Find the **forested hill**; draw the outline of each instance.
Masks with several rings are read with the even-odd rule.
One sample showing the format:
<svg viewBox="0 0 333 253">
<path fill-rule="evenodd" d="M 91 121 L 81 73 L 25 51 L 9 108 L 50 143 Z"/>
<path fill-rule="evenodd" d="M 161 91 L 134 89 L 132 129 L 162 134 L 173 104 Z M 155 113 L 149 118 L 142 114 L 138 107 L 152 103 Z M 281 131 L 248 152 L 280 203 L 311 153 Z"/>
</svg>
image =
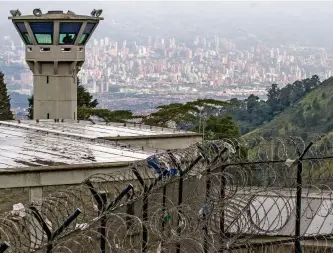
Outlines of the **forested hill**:
<svg viewBox="0 0 333 253">
<path fill-rule="evenodd" d="M 237 137 L 248 133 L 257 129 L 267 129 L 262 126 L 268 125 L 266 135 L 277 135 L 279 132 L 273 133 L 271 125 L 275 123 L 276 118 L 280 118 L 304 99 L 311 93 L 326 90 L 332 81 L 332 78 L 321 83 L 317 75 L 315 75 L 310 78 L 299 80 L 280 89 L 277 84 L 272 84 L 270 88 L 267 92 L 267 101 L 261 100 L 256 96 L 252 94 L 246 100 L 239 100 L 235 98 L 228 101 L 220 101 L 212 99 L 200 99 L 182 104 L 181 103 L 159 106 L 157 111 L 143 118 L 145 124 L 165 127 L 172 121 L 177 128 L 185 130 L 195 131 L 205 133 L 205 138 L 211 139 L 218 138 Z M 306 112 L 304 117 L 292 116 L 292 126 L 288 131 L 294 131 L 296 135 L 300 135 L 301 129 L 303 125 L 308 126 L 311 120 L 318 120 L 317 116 L 311 116 L 311 119 Z M 313 105 L 306 110 L 313 108 L 319 108 L 322 100 L 328 100 L 325 94 L 319 98 L 314 100 Z M 280 131 L 281 134 L 288 133 Z"/>
<path fill-rule="evenodd" d="M 266 124 L 272 120 L 278 115 L 282 113 L 287 109 L 292 106 L 303 98 L 313 90 L 321 86 L 322 84 L 317 76 L 315 75 L 310 78 L 295 81 L 293 84 L 289 84 L 282 88 L 279 88 L 277 84 L 272 84 L 267 93 L 267 100 L 265 101 L 261 100 L 256 96 L 252 94 L 245 100 L 230 99 L 231 106 L 225 110 L 225 112 L 231 114 L 239 126 L 242 134 L 245 134 L 261 126 Z"/>
<path fill-rule="evenodd" d="M 284 136 L 300 136 L 306 140 L 318 135 L 319 134 L 326 134 L 333 131 L 333 77 L 332 77 L 322 82 L 318 87 L 313 89 L 297 102 L 287 107 L 284 111 L 277 115 L 268 123 L 250 132 L 247 136 L 256 135 L 260 135 L 265 137 Z"/>
</svg>

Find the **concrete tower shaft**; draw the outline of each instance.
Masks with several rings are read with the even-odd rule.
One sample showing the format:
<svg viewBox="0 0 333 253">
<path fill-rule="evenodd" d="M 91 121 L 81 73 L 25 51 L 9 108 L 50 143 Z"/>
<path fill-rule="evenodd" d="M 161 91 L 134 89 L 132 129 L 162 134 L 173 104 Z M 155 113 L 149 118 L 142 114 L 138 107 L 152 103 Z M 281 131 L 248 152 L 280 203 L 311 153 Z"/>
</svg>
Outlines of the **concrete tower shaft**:
<svg viewBox="0 0 333 253">
<path fill-rule="evenodd" d="M 10 17 L 26 46 L 26 61 L 34 75 L 33 94 L 34 92 L 34 109 L 33 113 L 34 119 L 77 119 L 77 74 L 84 62 L 85 58 L 85 46 L 102 18 L 101 17 L 77 15 L 72 12 L 64 13 L 61 11 L 51 11 L 46 14 L 36 13 L 40 15 L 27 15 L 23 16 L 17 15 Z"/>
</svg>

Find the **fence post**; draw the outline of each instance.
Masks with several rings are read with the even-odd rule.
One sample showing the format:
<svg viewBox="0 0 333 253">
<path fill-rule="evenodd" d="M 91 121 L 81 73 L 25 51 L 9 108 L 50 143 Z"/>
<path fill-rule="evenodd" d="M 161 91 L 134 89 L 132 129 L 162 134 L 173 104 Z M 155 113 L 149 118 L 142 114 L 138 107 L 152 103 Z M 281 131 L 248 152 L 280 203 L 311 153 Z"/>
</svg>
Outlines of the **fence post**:
<svg viewBox="0 0 333 253">
<path fill-rule="evenodd" d="M 106 234 L 106 217 L 104 214 L 101 218 L 100 222 L 100 226 L 98 229 L 98 231 L 100 235 L 100 251 L 101 253 L 105 253 L 106 251 L 106 244 L 105 240 Z M 105 206 L 107 202 L 107 194 L 105 191 L 101 192 L 103 191 L 99 192 L 98 193 L 100 197 L 101 201 L 102 202 L 98 202 L 98 215 L 101 216 L 105 208 Z"/>
<path fill-rule="evenodd" d="M 98 231 L 100 235 L 100 252 L 102 253 L 106 253 L 106 243 L 105 239 L 106 235 L 106 222 L 107 220 L 105 215 L 104 212 L 109 210 L 113 207 L 131 190 L 133 190 L 133 188 L 132 184 L 127 185 L 118 196 L 113 199 L 110 203 L 108 203 L 107 198 L 107 193 L 104 191 L 99 191 L 98 193 L 92 184 L 88 179 L 85 183 L 88 187 L 94 198 L 97 203 L 98 211 L 98 215 L 101 216 L 100 223 L 100 227 L 99 225 Z"/>
<path fill-rule="evenodd" d="M 222 201 L 226 200 L 225 199 L 226 177 L 225 179 L 224 169 L 225 170 L 227 166 L 223 166 L 221 169 L 221 181 L 220 196 Z M 220 232 L 221 240 L 222 242 L 222 237 L 225 237 L 225 209 L 223 205 L 220 214 Z M 221 247 L 219 252 L 221 253 L 225 252 L 224 251 L 223 247 Z"/>
<path fill-rule="evenodd" d="M 206 177 L 207 177 L 206 184 L 206 204 L 209 199 L 211 192 L 210 193 L 211 187 L 211 180 L 210 175 L 211 177 L 211 171 L 210 166 L 215 164 L 218 159 L 225 153 L 229 150 L 227 149 L 229 148 L 225 147 L 219 152 L 219 149 L 214 143 L 212 144 L 215 152 L 218 153 L 211 161 L 208 158 L 205 154 L 205 153 L 202 147 L 200 146 L 198 146 L 198 148 L 205 159 L 209 167 L 208 168 L 206 171 L 207 172 Z M 204 228 L 205 232 L 204 237 L 204 252 L 207 253 L 209 252 L 208 237 L 208 224 L 205 224 Z M 223 174 L 223 172 L 224 168 L 222 167 L 221 173 Z M 206 217 L 208 222 L 209 217 Z M 224 225 L 224 219 L 223 221 L 223 227 Z M 224 190 L 224 189 L 225 185 L 223 188 L 223 192 Z M 220 222 L 221 224 L 221 219 Z"/>
<path fill-rule="evenodd" d="M 104 212 L 107 201 L 107 196 L 106 192 L 97 192 L 92 184 L 88 179 L 85 183 L 89 188 L 89 189 L 93 196 L 97 204 L 98 211 L 98 215 L 100 215 Z M 98 231 L 100 235 L 100 251 L 101 253 L 105 253 L 105 239 L 106 233 L 105 229 L 106 225 L 106 218 L 107 217 L 103 216 L 100 221 L 100 226 L 98 227 Z"/>
<path fill-rule="evenodd" d="M 178 192 L 178 206 L 180 207 L 183 201 L 183 180 L 185 175 L 204 157 L 200 154 L 185 170 L 181 170 L 179 167 L 180 179 L 179 178 Z M 183 211 L 179 210 L 178 221 L 178 226 L 177 233 L 179 237 L 181 232 L 179 228 L 180 218 L 182 212 Z M 177 243 L 176 249 L 176 253 L 180 253 L 180 243 Z"/>
<path fill-rule="evenodd" d="M 42 226 L 43 230 L 46 234 L 48 239 L 48 243 L 46 252 L 48 253 L 52 253 L 53 247 L 53 242 L 63 231 L 66 228 L 76 219 L 81 212 L 82 211 L 78 208 L 70 215 L 68 217 L 63 223 L 63 224 L 59 227 L 52 233 L 49 229 L 46 223 L 42 217 L 37 209 L 33 206 L 29 207 L 32 212 L 32 213 L 41 226 Z"/>
<path fill-rule="evenodd" d="M 182 170 L 180 170 L 180 176 L 178 188 L 178 206 L 179 208 L 182 203 L 183 191 L 183 175 L 184 175 Z M 182 212 L 180 209 L 179 212 L 178 219 L 177 226 L 178 224 L 177 231 L 178 236 L 180 236 L 180 232 L 181 232 L 179 228 L 180 222 L 180 216 Z M 180 243 L 177 243 L 176 249 L 176 253 L 180 253 Z"/>
<path fill-rule="evenodd" d="M 141 176 L 137 169 L 134 167 L 133 166 L 132 170 L 137 179 L 144 189 L 143 200 L 142 213 L 143 217 L 143 221 L 142 240 L 142 252 L 146 252 L 147 248 L 148 238 L 148 233 L 147 228 L 145 222 L 147 221 L 148 217 L 148 188 L 145 183 L 143 178 Z"/>
<path fill-rule="evenodd" d="M 211 185 L 211 177 L 210 179 L 211 172 L 210 168 L 208 168 L 206 174 L 207 179 L 206 182 L 206 204 L 208 200 L 209 201 Z M 204 226 L 204 253 L 208 253 L 209 252 L 208 241 L 208 217 L 205 218 L 207 218 L 207 222 Z"/>
<path fill-rule="evenodd" d="M 299 151 L 298 150 L 299 156 L 299 158 L 297 162 L 297 176 L 296 197 L 296 211 L 295 232 L 295 253 L 302 253 L 301 242 L 300 234 L 301 218 L 302 198 L 302 168 L 303 168 L 302 164 L 302 160 L 305 155 L 313 144 L 313 142 L 310 142 L 301 155 Z"/>
</svg>

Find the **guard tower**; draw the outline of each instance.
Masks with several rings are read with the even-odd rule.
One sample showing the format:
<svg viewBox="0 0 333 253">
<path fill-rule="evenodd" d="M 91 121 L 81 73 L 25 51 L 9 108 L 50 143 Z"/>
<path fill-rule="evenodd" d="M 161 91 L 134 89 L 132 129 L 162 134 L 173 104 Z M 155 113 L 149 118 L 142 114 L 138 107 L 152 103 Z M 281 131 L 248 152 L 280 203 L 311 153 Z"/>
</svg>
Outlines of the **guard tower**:
<svg viewBox="0 0 333 253">
<path fill-rule="evenodd" d="M 27 15 L 21 16 L 20 10 L 11 10 L 12 17 L 10 17 L 26 46 L 26 61 L 34 75 L 33 82 L 34 106 L 33 115 L 34 119 L 77 119 L 77 75 L 85 60 L 85 45 L 88 41 L 93 33 L 102 17 L 100 17 L 102 10 L 93 10 L 91 16 L 77 15 L 70 11 L 63 13 L 63 11 L 50 11 L 43 15 L 40 9 L 35 9 L 32 15 Z"/>
</svg>

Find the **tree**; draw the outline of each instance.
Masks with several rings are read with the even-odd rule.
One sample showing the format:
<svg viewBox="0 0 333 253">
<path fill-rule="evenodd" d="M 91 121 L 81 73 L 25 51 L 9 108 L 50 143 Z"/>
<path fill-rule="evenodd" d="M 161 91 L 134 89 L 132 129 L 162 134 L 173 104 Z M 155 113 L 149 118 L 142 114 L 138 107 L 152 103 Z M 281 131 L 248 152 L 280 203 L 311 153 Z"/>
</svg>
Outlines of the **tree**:
<svg viewBox="0 0 333 253">
<path fill-rule="evenodd" d="M 235 107 L 239 108 L 241 104 L 238 100 L 234 100 L 231 102 L 222 101 L 211 99 L 197 99 L 197 100 L 185 103 L 176 103 L 167 105 L 159 106 L 158 111 L 151 114 L 144 118 L 143 121 L 145 124 L 166 127 L 171 122 L 175 123 L 176 127 L 183 130 L 202 132 L 204 132 L 205 138 L 211 140 L 225 138 L 234 138 L 240 136 L 240 131 L 238 126 L 234 121 L 231 115 L 227 115 L 228 108 Z"/>
<path fill-rule="evenodd" d="M 77 78 L 77 86 L 78 84 L 77 91 L 77 106 L 78 108 L 82 107 L 95 108 L 98 104 L 98 103 L 97 99 L 93 99 L 93 96 L 85 89 L 83 85 L 80 84 L 79 78 Z"/>
<path fill-rule="evenodd" d="M 151 114 L 144 118 L 143 122 L 148 125 L 154 125 L 163 127 L 167 127 L 170 122 L 175 123 L 178 128 L 185 130 L 191 130 L 200 122 L 202 118 L 206 118 L 210 116 L 218 116 L 228 108 L 236 105 L 229 102 L 216 100 L 212 99 L 197 99 L 197 100 L 185 103 L 175 103 L 161 106 L 157 107 L 158 111 Z"/>
<path fill-rule="evenodd" d="M 223 117 L 210 116 L 203 124 L 204 136 L 205 140 L 214 140 L 218 139 L 235 138 L 240 137 L 240 130 L 238 126 L 233 120 L 232 116 L 231 115 L 227 115 Z M 198 126 L 196 126 L 194 130 L 198 130 Z"/>
<path fill-rule="evenodd" d="M 137 117 L 133 115 L 131 111 L 127 110 L 119 110 L 111 111 L 107 109 L 100 109 L 84 107 L 79 107 L 78 110 L 78 115 L 80 115 L 80 118 L 84 120 L 89 120 L 91 116 L 94 116 L 102 119 L 106 122 L 114 122 L 125 123 L 127 120 L 132 119 Z M 139 117 L 141 116 L 136 116 Z"/>
<path fill-rule="evenodd" d="M 268 100 L 267 98 L 267 103 L 272 109 L 273 114 L 276 114 L 280 112 L 280 106 L 279 99 L 281 92 L 281 90 L 279 89 L 277 84 L 272 84 L 270 89 L 269 89 L 267 94 Z"/>
<path fill-rule="evenodd" d="M 247 102 L 247 111 L 250 113 L 254 112 L 258 106 L 259 104 L 259 97 L 252 94 L 248 97 Z"/>
<path fill-rule="evenodd" d="M 13 118 L 13 114 L 10 109 L 10 98 L 7 91 L 7 87 L 4 81 L 4 75 L 1 71 L 0 73 L 0 120 L 12 120 Z"/>
<path fill-rule="evenodd" d="M 33 119 L 33 103 L 34 99 L 33 95 L 29 98 L 28 99 L 29 104 L 28 111 L 28 119 Z"/>
<path fill-rule="evenodd" d="M 293 87 L 291 95 L 291 101 L 293 104 L 299 100 L 305 95 L 303 82 L 298 80 L 293 83 Z"/>
</svg>

